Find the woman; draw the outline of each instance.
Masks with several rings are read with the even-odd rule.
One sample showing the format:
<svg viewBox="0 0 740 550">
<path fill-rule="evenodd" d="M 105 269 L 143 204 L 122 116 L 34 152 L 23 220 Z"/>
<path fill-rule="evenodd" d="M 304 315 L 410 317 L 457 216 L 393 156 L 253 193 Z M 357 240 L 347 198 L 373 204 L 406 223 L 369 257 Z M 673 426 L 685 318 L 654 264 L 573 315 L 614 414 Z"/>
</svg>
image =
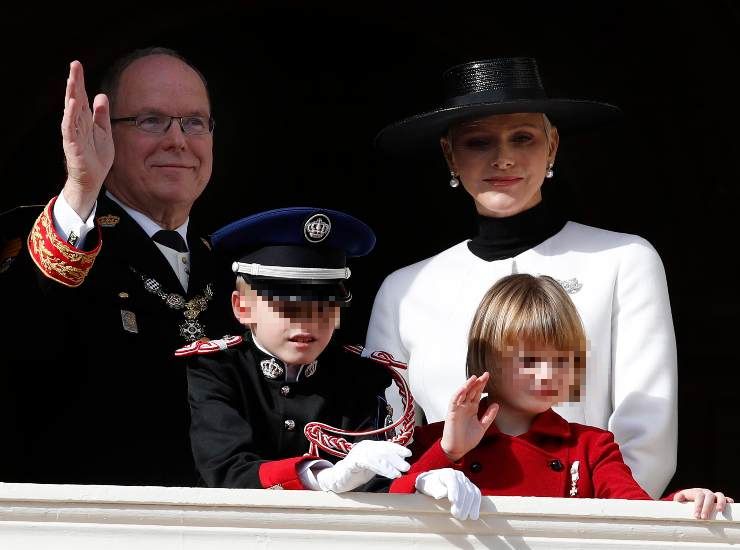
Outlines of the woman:
<svg viewBox="0 0 740 550">
<path fill-rule="evenodd" d="M 467 335 L 475 311 L 487 289 L 501 277 L 519 272 L 551 276 L 561 283 L 575 303 L 585 324 L 591 366 L 581 402 L 555 408 L 566 420 L 612 430 L 637 481 L 654 497 L 659 497 L 675 471 L 677 428 L 676 397 L 676 349 L 665 275 L 660 258 L 651 245 L 640 237 L 594 228 L 571 222 L 542 200 L 541 185 L 553 176 L 560 131 L 573 132 L 603 122 L 619 113 L 617 107 L 597 102 L 547 98 L 534 58 L 512 58 L 473 62 L 453 67 L 444 74 L 448 98 L 442 107 L 404 120 L 382 130 L 376 140 L 380 149 L 397 151 L 439 140 L 451 174 L 450 186 L 462 186 L 473 199 L 478 214 L 479 232 L 475 237 L 423 261 L 394 272 L 384 282 L 376 298 L 365 343 L 368 351 L 384 350 L 409 363 L 408 376 L 412 392 L 430 422 L 442 421 L 453 390 L 465 383 Z"/>
</svg>

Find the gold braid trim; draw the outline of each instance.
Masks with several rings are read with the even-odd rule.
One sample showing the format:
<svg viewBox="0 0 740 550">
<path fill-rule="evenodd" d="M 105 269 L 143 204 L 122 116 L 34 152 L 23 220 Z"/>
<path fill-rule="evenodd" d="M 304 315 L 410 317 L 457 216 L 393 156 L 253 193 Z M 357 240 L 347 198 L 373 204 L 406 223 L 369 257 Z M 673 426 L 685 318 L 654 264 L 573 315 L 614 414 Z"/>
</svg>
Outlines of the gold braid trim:
<svg viewBox="0 0 740 550">
<path fill-rule="evenodd" d="M 102 242 L 102 235 L 94 251 L 83 251 L 73 247 L 62 240 L 56 232 L 52 219 L 52 211 L 56 198 L 54 197 L 39 216 L 34 225 L 28 238 L 28 245 L 30 254 L 34 262 L 44 275 L 66 286 L 76 287 L 82 284 L 101 248 Z"/>
</svg>

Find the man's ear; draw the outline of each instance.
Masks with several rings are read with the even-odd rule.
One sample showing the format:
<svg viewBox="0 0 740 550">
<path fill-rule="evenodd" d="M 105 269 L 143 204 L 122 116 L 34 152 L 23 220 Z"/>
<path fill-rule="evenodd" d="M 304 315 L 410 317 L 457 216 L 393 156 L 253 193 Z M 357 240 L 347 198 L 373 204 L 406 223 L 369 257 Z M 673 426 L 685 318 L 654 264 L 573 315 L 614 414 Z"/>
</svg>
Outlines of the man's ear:
<svg viewBox="0 0 740 550">
<path fill-rule="evenodd" d="M 235 290 L 232 293 L 231 298 L 232 310 L 237 320 L 243 325 L 247 325 L 253 322 L 253 302 L 250 296 Z"/>
</svg>

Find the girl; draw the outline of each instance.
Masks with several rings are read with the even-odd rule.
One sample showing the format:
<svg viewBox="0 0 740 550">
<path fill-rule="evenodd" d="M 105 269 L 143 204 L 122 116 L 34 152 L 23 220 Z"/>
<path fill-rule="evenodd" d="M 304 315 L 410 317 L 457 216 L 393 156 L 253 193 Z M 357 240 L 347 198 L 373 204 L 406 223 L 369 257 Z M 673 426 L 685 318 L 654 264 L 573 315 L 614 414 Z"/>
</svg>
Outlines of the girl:
<svg viewBox="0 0 740 550">
<path fill-rule="evenodd" d="M 553 405 L 580 400 L 586 364 L 586 338 L 578 312 L 561 285 L 550 277 L 519 274 L 502 278 L 488 291 L 476 312 L 469 334 L 467 360 L 469 379 L 452 397 L 445 420 L 417 430 L 414 442 L 416 461 L 408 473 L 391 484 L 391 492 L 412 492 L 416 490 L 436 497 L 447 496 L 453 503 L 453 515 L 477 519 L 480 497 L 465 476 L 485 495 L 641 499 L 651 498 L 632 477 L 611 432 L 594 427 L 568 422 L 551 409 Z M 671 499 L 678 501 L 694 501 L 696 518 L 707 518 L 714 506 L 720 512 L 731 499 L 705 489 L 690 489 L 677 492 Z M 480 401 L 484 389 L 489 397 Z"/>
</svg>

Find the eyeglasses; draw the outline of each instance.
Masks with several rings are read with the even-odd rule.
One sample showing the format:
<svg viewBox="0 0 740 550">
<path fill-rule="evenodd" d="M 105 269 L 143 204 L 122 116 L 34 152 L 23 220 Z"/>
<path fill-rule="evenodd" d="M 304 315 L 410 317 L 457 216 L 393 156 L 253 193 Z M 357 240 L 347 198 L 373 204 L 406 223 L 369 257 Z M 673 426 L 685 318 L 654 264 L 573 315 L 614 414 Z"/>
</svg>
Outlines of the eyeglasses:
<svg viewBox="0 0 740 550">
<path fill-rule="evenodd" d="M 187 135 L 204 135 L 212 132 L 216 123 L 212 117 L 196 116 L 173 116 L 157 114 L 142 114 L 137 116 L 124 117 L 111 119 L 111 123 L 124 122 L 133 122 L 137 128 L 147 133 L 163 135 L 169 130 L 173 120 L 177 120 L 183 133 Z"/>
</svg>

